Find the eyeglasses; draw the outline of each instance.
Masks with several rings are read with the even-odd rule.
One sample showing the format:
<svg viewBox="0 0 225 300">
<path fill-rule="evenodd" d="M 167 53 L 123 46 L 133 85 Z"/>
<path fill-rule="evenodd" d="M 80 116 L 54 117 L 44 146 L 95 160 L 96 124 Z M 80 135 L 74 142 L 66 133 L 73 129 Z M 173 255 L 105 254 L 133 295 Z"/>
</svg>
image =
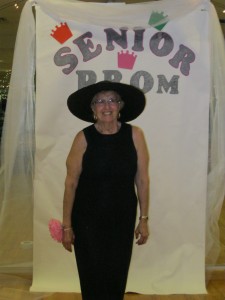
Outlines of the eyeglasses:
<svg viewBox="0 0 225 300">
<path fill-rule="evenodd" d="M 92 104 L 100 106 L 104 106 L 106 104 L 113 106 L 114 104 L 114 106 L 118 104 L 119 102 L 120 104 L 120 101 L 116 99 L 112 98 L 108 98 L 110 99 L 97 99 L 92 101 Z"/>
</svg>

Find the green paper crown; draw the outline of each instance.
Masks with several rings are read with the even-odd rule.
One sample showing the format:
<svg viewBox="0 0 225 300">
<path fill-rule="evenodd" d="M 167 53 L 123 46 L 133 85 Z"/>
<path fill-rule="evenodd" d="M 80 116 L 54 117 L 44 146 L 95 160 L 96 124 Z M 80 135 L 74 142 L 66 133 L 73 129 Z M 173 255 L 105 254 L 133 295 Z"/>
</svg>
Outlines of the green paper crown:
<svg viewBox="0 0 225 300">
<path fill-rule="evenodd" d="M 164 26 L 169 22 L 166 20 L 168 16 L 163 13 L 164 12 L 158 13 L 160 12 L 154 12 L 154 10 L 150 16 L 148 24 L 155 28 L 159 30 L 162 30 Z M 161 23 L 162 19 L 163 21 L 165 18 L 165 22 Z M 159 25 L 154 25 L 157 24 L 160 23 Z"/>
</svg>

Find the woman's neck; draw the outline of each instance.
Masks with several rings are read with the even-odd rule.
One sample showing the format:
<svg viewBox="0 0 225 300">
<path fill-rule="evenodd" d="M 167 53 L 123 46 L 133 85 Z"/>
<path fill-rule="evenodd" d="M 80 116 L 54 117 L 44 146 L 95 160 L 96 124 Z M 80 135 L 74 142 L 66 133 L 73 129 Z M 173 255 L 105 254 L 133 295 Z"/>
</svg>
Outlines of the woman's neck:
<svg viewBox="0 0 225 300">
<path fill-rule="evenodd" d="M 121 123 L 117 121 L 115 122 L 109 123 L 101 122 L 97 122 L 95 123 L 95 127 L 100 133 L 105 134 L 114 134 L 118 132 L 121 126 Z"/>
</svg>

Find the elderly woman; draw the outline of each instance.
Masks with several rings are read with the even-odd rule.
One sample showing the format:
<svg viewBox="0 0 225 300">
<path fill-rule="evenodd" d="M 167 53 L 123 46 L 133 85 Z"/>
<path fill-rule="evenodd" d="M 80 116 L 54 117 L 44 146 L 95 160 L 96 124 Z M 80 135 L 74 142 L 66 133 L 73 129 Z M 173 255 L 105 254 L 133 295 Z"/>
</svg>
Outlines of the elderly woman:
<svg viewBox="0 0 225 300">
<path fill-rule="evenodd" d="M 65 187 L 63 207 L 63 247 L 72 252 L 72 244 L 74 244 L 76 258 L 83 300 L 122 300 L 124 296 L 132 251 L 134 232 L 139 246 L 146 243 L 148 236 L 148 214 L 149 180 L 148 170 L 149 156 L 142 129 L 125 123 L 138 117 L 145 108 L 145 97 L 142 91 L 130 85 L 106 81 L 102 81 L 79 90 L 68 97 L 68 108 L 75 116 L 82 120 L 94 123 L 78 133 L 75 138 L 67 159 L 67 174 L 65 182 Z M 140 207 L 139 222 L 135 230 L 137 200 Z"/>
</svg>

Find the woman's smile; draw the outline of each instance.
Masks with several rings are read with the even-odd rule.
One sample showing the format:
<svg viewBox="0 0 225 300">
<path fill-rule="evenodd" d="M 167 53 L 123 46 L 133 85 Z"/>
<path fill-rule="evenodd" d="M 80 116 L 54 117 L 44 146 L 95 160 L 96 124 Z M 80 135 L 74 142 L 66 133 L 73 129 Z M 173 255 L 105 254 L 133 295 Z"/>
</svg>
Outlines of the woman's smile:
<svg viewBox="0 0 225 300">
<path fill-rule="evenodd" d="M 109 121 L 113 122 L 117 122 L 119 112 L 121 108 L 117 93 L 113 91 L 104 91 L 106 92 L 101 92 L 97 94 L 92 104 L 92 109 L 97 121 L 104 122 L 109 122 Z"/>
</svg>

